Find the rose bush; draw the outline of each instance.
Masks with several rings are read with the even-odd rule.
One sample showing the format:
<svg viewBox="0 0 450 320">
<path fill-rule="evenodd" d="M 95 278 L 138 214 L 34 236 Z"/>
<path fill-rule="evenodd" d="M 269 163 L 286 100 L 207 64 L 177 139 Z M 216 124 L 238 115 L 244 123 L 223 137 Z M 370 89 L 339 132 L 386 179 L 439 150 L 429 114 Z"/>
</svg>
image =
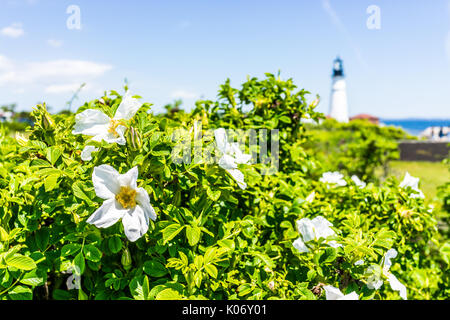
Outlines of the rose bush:
<svg viewBox="0 0 450 320">
<path fill-rule="evenodd" d="M 217 101 L 198 100 L 193 111 L 188 113 L 171 107 L 162 115 L 151 114 L 151 103 L 137 103 L 139 97 L 127 93 L 123 96 L 114 91 L 80 107 L 76 115 L 50 115 L 44 105 L 37 106 L 33 113 L 35 124 L 28 134 L 14 139 L 5 134 L 0 135 L 0 298 L 5 299 L 357 299 L 448 299 L 448 251 L 442 250 L 448 238 L 439 231 L 437 215 L 409 184 L 390 178 L 380 186 L 365 174 L 355 177 L 358 172 L 326 173 L 316 155 L 306 151 L 309 135 L 302 118 L 318 119 L 321 115 L 314 111 L 318 101 L 307 103 L 308 91 L 298 90 L 291 79 L 285 81 L 268 73 L 264 79 L 249 78 L 240 89 L 233 88 L 228 80 L 220 89 Z M 234 137 L 247 142 L 255 138 L 252 132 L 258 132 L 259 144 L 250 148 L 234 143 Z M 199 156 L 199 151 L 207 150 L 217 161 L 208 161 Z"/>
</svg>

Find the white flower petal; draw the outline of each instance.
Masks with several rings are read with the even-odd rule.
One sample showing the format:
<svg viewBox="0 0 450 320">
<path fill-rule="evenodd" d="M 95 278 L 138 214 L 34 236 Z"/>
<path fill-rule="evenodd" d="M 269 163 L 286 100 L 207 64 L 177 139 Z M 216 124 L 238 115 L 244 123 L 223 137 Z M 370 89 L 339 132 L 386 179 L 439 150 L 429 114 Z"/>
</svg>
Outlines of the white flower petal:
<svg viewBox="0 0 450 320">
<path fill-rule="evenodd" d="M 231 169 L 237 169 L 238 167 L 235 161 L 235 158 L 232 157 L 226 154 L 224 155 L 223 155 L 219 161 L 219 166 L 226 170 Z"/>
<path fill-rule="evenodd" d="M 227 169 L 226 171 L 231 175 L 241 189 L 245 190 L 247 186 L 247 185 L 244 180 L 245 179 L 244 175 L 240 170 L 236 169 Z"/>
<path fill-rule="evenodd" d="M 118 178 L 119 178 L 119 173 L 112 167 L 108 165 L 102 165 L 98 167 L 95 167 L 93 172 L 92 179 L 95 191 L 97 196 L 103 199 L 114 199 L 116 194 L 120 193 L 120 186 Z"/>
<path fill-rule="evenodd" d="M 83 150 L 81 154 L 81 159 L 84 161 L 91 161 L 92 159 L 92 152 L 96 152 L 100 149 L 93 146 L 87 145 Z"/>
<path fill-rule="evenodd" d="M 424 194 L 423 193 L 419 188 L 419 183 L 420 179 L 414 177 L 409 174 L 409 172 L 406 172 L 404 179 L 400 184 L 400 188 L 405 188 L 409 187 L 414 191 L 417 193 L 411 194 L 411 198 L 425 198 Z"/>
<path fill-rule="evenodd" d="M 137 99 L 133 98 L 131 92 L 128 91 L 122 99 L 121 103 L 117 109 L 114 118 L 114 120 L 128 120 L 132 119 L 137 112 L 142 106 L 143 104 L 138 101 Z"/>
<path fill-rule="evenodd" d="M 249 154 L 244 154 L 241 150 L 239 146 L 239 143 L 232 143 L 231 146 L 232 154 L 234 155 L 236 163 L 242 164 L 246 164 L 251 160 L 252 156 Z"/>
<path fill-rule="evenodd" d="M 372 277 L 368 279 L 367 287 L 370 289 L 374 290 L 378 290 L 383 284 L 383 280 L 381 280 L 375 276 L 372 276 Z"/>
<path fill-rule="evenodd" d="M 364 260 L 362 259 L 359 260 L 354 263 L 355 266 L 363 265 L 364 264 Z"/>
<path fill-rule="evenodd" d="M 355 175 L 354 174 L 351 178 L 354 183 L 360 188 L 362 188 L 366 187 L 366 183 L 362 181 Z"/>
<path fill-rule="evenodd" d="M 351 293 L 346 295 L 342 297 L 337 299 L 338 300 L 359 300 L 359 295 L 355 292 L 351 292 Z"/>
<path fill-rule="evenodd" d="M 135 166 L 126 173 L 125 174 L 121 174 L 118 176 L 118 180 L 120 184 L 121 187 L 129 187 L 132 189 L 137 189 L 138 168 L 137 166 L 136 166 Z"/>
<path fill-rule="evenodd" d="M 407 290 L 405 286 L 392 274 L 390 274 L 388 278 L 388 280 L 393 291 L 399 291 L 399 293 L 402 299 L 407 300 Z"/>
<path fill-rule="evenodd" d="M 218 150 L 222 152 L 222 153 L 226 153 L 227 145 L 228 144 L 226 130 L 223 128 L 219 128 L 214 131 L 215 140 Z"/>
<path fill-rule="evenodd" d="M 332 286 L 325 286 L 322 288 L 324 288 L 326 295 L 326 300 L 337 300 L 344 297 L 344 295 L 339 289 Z"/>
<path fill-rule="evenodd" d="M 314 227 L 315 237 L 317 239 L 323 238 L 326 239 L 327 237 L 335 235 L 335 233 L 330 227 L 334 225 L 331 223 L 323 217 L 319 216 L 311 220 L 312 223 Z"/>
<path fill-rule="evenodd" d="M 315 234 L 314 225 L 311 220 L 307 218 L 303 218 L 303 219 L 297 221 L 296 224 L 298 232 L 301 234 L 304 242 L 308 242 L 315 239 Z"/>
<path fill-rule="evenodd" d="M 300 237 L 294 241 L 293 244 L 294 248 L 296 248 L 299 252 L 304 253 L 310 252 L 309 251 L 309 250 L 305 243 L 303 241 L 301 237 Z"/>
<path fill-rule="evenodd" d="M 324 183 L 333 184 L 337 184 L 340 186 L 346 186 L 347 184 L 345 180 L 343 179 L 344 177 L 341 173 L 337 172 L 325 172 L 320 179 L 321 182 Z"/>
<path fill-rule="evenodd" d="M 149 225 L 149 221 L 144 212 L 143 208 L 139 204 L 132 210 L 128 210 L 128 212 L 123 216 L 122 221 L 124 229 L 125 234 L 130 241 L 134 242 L 140 238 L 148 231 Z"/>
<path fill-rule="evenodd" d="M 392 266 L 391 258 L 392 259 L 396 257 L 397 257 L 398 252 L 394 249 L 389 249 L 384 256 L 384 267 L 388 269 Z"/>
<path fill-rule="evenodd" d="M 137 191 L 136 201 L 142 208 L 147 219 L 150 219 L 154 221 L 158 218 L 155 211 L 150 202 L 150 200 L 149 196 L 147 192 L 144 188 L 138 188 Z"/>
<path fill-rule="evenodd" d="M 74 134 L 82 134 L 90 136 L 95 136 L 99 134 L 103 134 L 106 130 L 107 133 L 110 121 L 110 118 L 105 114 L 102 111 L 93 109 L 88 109 L 79 114 L 76 115 L 75 119 L 76 123 L 72 132 Z"/>
<path fill-rule="evenodd" d="M 126 214 L 126 210 L 121 209 L 120 205 L 116 201 L 115 199 L 110 199 L 105 201 L 99 209 L 98 209 L 88 218 L 87 223 L 92 224 L 99 228 L 107 228 L 113 225 Z"/>
</svg>

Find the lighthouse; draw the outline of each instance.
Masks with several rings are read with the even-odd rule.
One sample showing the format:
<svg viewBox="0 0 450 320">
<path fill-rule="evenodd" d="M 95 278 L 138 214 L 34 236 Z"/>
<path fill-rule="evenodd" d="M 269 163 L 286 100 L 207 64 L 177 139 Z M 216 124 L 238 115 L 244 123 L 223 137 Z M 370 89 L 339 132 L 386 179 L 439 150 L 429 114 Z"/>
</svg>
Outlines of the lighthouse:
<svg viewBox="0 0 450 320">
<path fill-rule="evenodd" d="M 340 122 L 345 122 L 345 123 L 349 121 L 348 108 L 345 76 L 344 78 L 343 64 L 342 60 L 338 57 L 334 61 L 333 71 L 332 78 L 332 86 L 330 102 L 330 111 L 329 116 L 335 119 Z"/>
</svg>

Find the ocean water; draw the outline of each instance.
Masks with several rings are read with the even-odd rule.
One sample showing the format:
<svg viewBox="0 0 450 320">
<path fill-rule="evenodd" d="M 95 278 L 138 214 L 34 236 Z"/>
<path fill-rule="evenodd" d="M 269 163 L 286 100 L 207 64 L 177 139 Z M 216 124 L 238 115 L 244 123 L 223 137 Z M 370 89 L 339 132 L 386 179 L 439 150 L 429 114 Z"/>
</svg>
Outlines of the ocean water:
<svg viewBox="0 0 450 320">
<path fill-rule="evenodd" d="M 439 127 L 450 126 L 450 119 L 391 119 L 380 119 L 380 122 L 386 125 L 391 125 L 403 128 L 406 131 L 412 135 L 418 136 L 420 133 L 429 127 L 434 127 L 438 126 Z"/>
</svg>

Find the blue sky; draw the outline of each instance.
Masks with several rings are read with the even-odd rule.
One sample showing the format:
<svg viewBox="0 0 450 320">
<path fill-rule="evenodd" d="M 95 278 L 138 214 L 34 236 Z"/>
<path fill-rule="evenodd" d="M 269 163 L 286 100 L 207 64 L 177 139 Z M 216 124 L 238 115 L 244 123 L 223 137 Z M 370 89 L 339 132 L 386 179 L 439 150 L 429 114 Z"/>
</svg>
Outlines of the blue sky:
<svg viewBox="0 0 450 320">
<path fill-rule="evenodd" d="M 368 113 L 387 118 L 423 117 L 428 118 L 450 118 L 450 0 L 312 0 L 272 1 L 254 0 L 152 1 L 132 0 L 128 1 L 108 0 L 0 0 L 0 104 L 17 102 L 19 110 L 30 110 L 37 102 L 45 101 L 56 111 L 63 109 L 77 87 L 84 82 L 88 83 L 74 104 L 74 109 L 85 101 L 99 97 L 104 90 L 122 90 L 124 78 L 128 79 L 132 92 L 155 104 L 154 111 L 161 112 L 163 105 L 177 98 L 183 98 L 185 108 L 189 109 L 197 98 L 215 99 L 220 84 L 228 78 L 238 88 L 248 75 L 262 77 L 265 72 L 277 73 L 279 69 L 283 78 L 292 77 L 297 85 L 311 92 L 311 101 L 317 93 L 322 97 L 318 111 L 328 113 L 332 62 L 338 53 L 343 59 L 347 80 L 350 114 Z M 381 26 L 379 30 L 368 30 L 366 22 L 370 15 L 365 11 L 371 4 L 380 7 Z M 68 29 L 66 23 L 71 14 L 65 12 L 71 4 L 80 7 L 81 29 Z"/>
</svg>

